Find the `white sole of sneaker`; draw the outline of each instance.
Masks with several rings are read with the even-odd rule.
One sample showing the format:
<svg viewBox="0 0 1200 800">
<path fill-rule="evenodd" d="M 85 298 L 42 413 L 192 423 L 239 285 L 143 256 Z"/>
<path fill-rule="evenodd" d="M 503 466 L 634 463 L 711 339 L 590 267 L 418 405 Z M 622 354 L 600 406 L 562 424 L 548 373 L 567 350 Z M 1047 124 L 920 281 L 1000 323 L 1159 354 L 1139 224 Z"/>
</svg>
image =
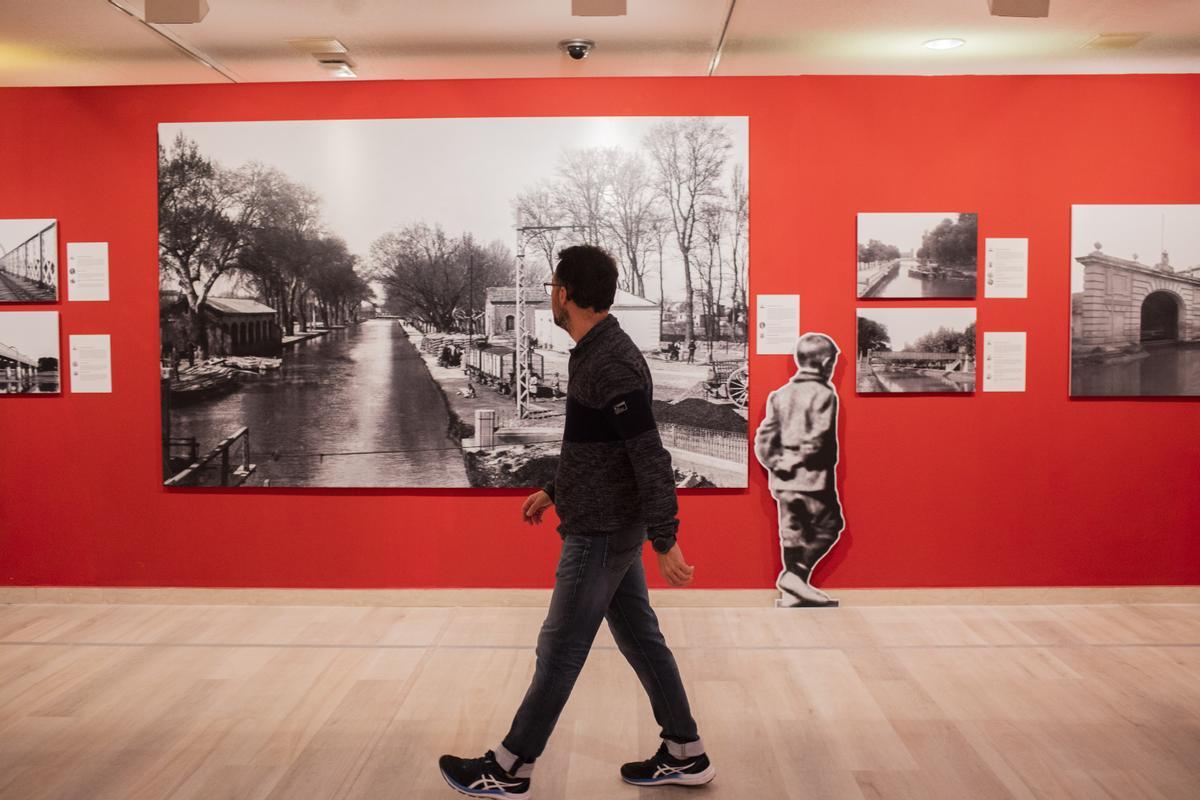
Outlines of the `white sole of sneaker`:
<svg viewBox="0 0 1200 800">
<path fill-rule="evenodd" d="M 531 791 L 527 791 L 519 794 L 501 790 L 499 791 L 493 790 L 485 792 L 477 792 L 469 790 L 461 786 L 454 781 L 443 771 L 439 768 L 439 772 L 447 784 L 455 791 L 460 794 L 471 797 L 484 798 L 502 798 L 516 800 L 529 800 L 532 796 Z"/>
<path fill-rule="evenodd" d="M 701 785 L 712 781 L 715 776 L 715 768 L 710 764 L 706 769 L 699 773 L 682 775 L 675 775 L 658 779 L 641 781 L 637 780 L 631 780 L 622 775 L 622 780 L 629 784 L 641 786 L 676 785 Z"/>
</svg>

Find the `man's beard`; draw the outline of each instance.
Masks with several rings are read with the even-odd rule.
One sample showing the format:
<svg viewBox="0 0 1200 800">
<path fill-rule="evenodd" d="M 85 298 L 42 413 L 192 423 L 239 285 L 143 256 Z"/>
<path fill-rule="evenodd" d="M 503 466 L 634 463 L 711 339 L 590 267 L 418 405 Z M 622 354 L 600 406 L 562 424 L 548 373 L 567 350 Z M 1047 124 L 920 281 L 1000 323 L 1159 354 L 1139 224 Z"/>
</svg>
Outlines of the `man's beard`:
<svg viewBox="0 0 1200 800">
<path fill-rule="evenodd" d="M 565 309 L 560 309 L 557 311 L 552 310 L 552 313 L 555 324 L 559 327 L 569 332 L 569 316 Z"/>
</svg>

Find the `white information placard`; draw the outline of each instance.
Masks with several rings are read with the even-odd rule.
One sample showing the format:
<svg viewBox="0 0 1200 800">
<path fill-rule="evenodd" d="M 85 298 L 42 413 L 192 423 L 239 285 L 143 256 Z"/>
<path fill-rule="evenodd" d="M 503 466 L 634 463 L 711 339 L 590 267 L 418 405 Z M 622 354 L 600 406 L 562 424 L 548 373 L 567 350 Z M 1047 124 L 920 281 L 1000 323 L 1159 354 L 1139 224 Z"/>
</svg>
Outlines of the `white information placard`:
<svg viewBox="0 0 1200 800">
<path fill-rule="evenodd" d="M 767 295 L 756 295 L 756 354 L 792 354 L 800 333 L 799 304 L 799 294 Z"/>
<path fill-rule="evenodd" d="M 1026 392 L 1026 332 L 989 332 L 984 332 L 983 373 L 982 388 L 984 392 Z"/>
<path fill-rule="evenodd" d="M 984 289 L 984 298 L 1028 298 L 1028 238 L 987 238 L 985 242 Z"/>
<path fill-rule="evenodd" d="M 109 301 L 109 263 L 107 242 L 95 242 L 91 243 L 67 243 L 68 275 L 68 301 Z"/>
<path fill-rule="evenodd" d="M 112 393 L 110 334 L 102 335 L 69 335 L 70 388 L 73 393 Z"/>
</svg>

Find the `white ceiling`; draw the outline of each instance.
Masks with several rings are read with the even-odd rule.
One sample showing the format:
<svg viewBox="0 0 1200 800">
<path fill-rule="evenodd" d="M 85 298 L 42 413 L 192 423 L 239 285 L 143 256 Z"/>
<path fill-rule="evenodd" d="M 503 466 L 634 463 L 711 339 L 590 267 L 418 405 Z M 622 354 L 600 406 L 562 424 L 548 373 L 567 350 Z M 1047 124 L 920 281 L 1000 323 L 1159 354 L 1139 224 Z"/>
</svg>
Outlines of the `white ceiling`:
<svg viewBox="0 0 1200 800">
<path fill-rule="evenodd" d="M 286 44 L 287 38 L 333 36 L 347 45 L 360 79 L 418 79 L 514 77 L 706 75 L 715 54 L 732 0 L 630 0 L 624 18 L 574 18 L 568 0 L 209 0 L 210 12 L 201 24 L 159 26 L 160 30 L 241 82 L 332 80 L 311 58 Z M 1200 73 L 1200 0 L 1052 0 L 1048 19 L 992 18 L 985 0 L 736 0 L 716 75 L 875 74 Z M 0 86 L 200 83 L 228 80 L 105 0 L 0 0 Z M 1128 50 L 1096 50 L 1083 45 L 1100 33 L 1145 33 L 1147 38 Z M 574 36 L 594 39 L 599 45 L 585 62 L 571 61 L 557 49 L 557 41 Z M 942 53 L 921 47 L 923 41 L 943 35 L 965 38 L 967 46 Z M 140 16 L 144 0 L 115 0 Z"/>
</svg>

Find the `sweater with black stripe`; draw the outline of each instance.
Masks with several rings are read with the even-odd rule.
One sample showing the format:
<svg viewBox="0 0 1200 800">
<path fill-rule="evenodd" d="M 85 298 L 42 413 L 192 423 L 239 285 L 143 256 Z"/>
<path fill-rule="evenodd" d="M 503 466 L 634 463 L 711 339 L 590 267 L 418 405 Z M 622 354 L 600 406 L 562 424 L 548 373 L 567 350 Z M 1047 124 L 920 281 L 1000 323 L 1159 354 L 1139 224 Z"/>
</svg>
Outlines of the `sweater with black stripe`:
<svg viewBox="0 0 1200 800">
<path fill-rule="evenodd" d="M 592 327 L 570 351 L 565 426 L 556 478 L 544 488 L 555 503 L 562 533 L 599 534 L 636 524 L 647 525 L 647 538 L 657 541 L 660 551 L 675 540 L 678 510 L 671 456 L 662 443 L 652 411 L 653 382 L 645 358 L 614 316 L 608 314 Z"/>
</svg>

